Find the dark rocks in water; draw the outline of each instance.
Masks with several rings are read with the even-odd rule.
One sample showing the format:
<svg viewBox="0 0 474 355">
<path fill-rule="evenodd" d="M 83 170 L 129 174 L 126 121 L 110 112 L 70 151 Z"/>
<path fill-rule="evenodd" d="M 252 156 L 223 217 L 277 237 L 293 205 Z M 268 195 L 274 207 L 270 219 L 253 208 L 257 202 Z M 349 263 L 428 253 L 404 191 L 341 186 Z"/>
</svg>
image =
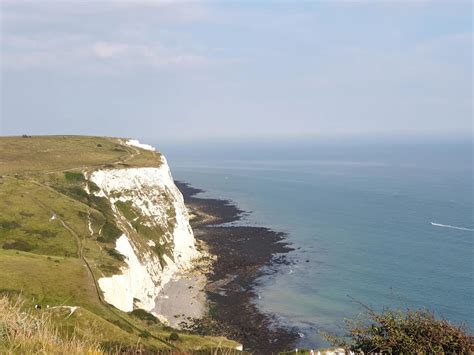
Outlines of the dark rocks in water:
<svg viewBox="0 0 474 355">
<path fill-rule="evenodd" d="M 272 315 L 263 313 L 255 304 L 257 297 L 254 288 L 259 277 L 275 271 L 275 266 L 289 263 L 286 259 L 285 254 L 294 249 L 285 241 L 286 235 L 263 227 L 241 226 L 221 226 L 221 224 L 238 221 L 245 212 L 239 209 L 228 200 L 198 198 L 194 195 L 204 191 L 192 187 L 186 183 L 176 182 L 184 197 L 185 203 L 191 211 L 196 211 L 212 218 L 208 219 L 198 217 L 190 221 L 197 238 L 205 242 L 209 248 L 210 253 L 218 256 L 208 277 L 209 282 L 206 289 L 208 298 L 211 304 L 211 311 L 209 316 L 218 322 L 224 324 L 225 335 L 242 343 L 245 350 L 261 354 L 269 354 L 293 348 L 299 338 L 298 331 L 279 326 Z"/>
</svg>

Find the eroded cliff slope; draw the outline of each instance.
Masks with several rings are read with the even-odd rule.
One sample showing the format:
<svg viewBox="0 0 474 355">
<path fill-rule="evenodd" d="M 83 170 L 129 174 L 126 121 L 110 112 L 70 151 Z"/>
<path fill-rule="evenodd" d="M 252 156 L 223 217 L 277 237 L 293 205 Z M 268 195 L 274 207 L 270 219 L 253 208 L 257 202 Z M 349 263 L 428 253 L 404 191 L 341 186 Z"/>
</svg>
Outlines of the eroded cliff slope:
<svg viewBox="0 0 474 355">
<path fill-rule="evenodd" d="M 161 156 L 162 165 L 154 168 L 130 168 L 97 170 L 87 175 L 88 180 L 94 183 L 100 190 L 91 193 L 97 196 L 108 198 L 118 227 L 123 233 L 116 241 L 115 250 L 124 256 L 126 265 L 121 268 L 122 273 L 100 278 L 98 282 L 104 294 L 105 300 L 121 310 L 128 312 L 137 307 L 151 311 L 154 307 L 156 297 L 163 286 L 178 272 L 190 268 L 193 260 L 199 257 L 199 253 L 196 249 L 194 237 L 190 227 L 186 208 L 181 194 L 175 185 L 165 158 Z"/>
</svg>

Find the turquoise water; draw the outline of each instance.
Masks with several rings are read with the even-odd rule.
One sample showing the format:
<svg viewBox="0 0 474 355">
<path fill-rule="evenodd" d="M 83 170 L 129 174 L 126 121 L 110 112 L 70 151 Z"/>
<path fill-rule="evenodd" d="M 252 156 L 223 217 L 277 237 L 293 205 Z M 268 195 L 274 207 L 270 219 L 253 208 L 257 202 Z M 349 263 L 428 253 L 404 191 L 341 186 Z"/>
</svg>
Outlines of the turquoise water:
<svg viewBox="0 0 474 355">
<path fill-rule="evenodd" d="M 441 149 L 437 146 L 389 147 L 354 149 L 347 147 L 322 147 L 311 157 L 306 146 L 300 155 L 295 147 L 293 158 L 271 148 L 262 149 L 260 156 L 258 148 L 216 149 L 226 154 L 210 153 L 208 149 L 197 155 L 195 148 L 186 155 L 186 148 L 176 152 L 170 148 L 167 154 L 174 177 L 206 190 L 206 196 L 230 199 L 243 209 L 251 212 L 245 221 L 288 233 L 288 240 L 296 249 L 290 256 L 295 264 L 282 267 L 277 274 L 262 280 L 258 302 L 263 310 L 275 313 L 283 323 L 298 327 L 304 335 L 302 345 L 325 345 L 317 334 L 320 330 L 340 333 L 344 318 L 357 316 L 361 311 L 360 302 L 379 309 L 385 306 L 408 308 L 428 307 L 438 315 L 456 322 L 466 322 L 472 330 L 474 323 L 473 239 L 474 235 L 473 202 L 472 146 L 468 144 L 457 148 Z"/>
</svg>

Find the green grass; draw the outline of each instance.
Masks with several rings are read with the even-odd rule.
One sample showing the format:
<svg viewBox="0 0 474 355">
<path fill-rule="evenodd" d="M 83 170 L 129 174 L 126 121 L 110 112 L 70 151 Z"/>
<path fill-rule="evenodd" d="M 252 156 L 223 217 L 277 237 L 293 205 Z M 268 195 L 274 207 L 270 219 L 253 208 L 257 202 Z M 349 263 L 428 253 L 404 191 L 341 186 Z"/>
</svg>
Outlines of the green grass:
<svg viewBox="0 0 474 355">
<path fill-rule="evenodd" d="M 76 201 L 65 198 L 53 191 L 38 185 L 31 181 L 5 177 L 0 181 L 0 208 L 2 212 L 0 216 L 0 246 L 16 241 L 26 242 L 31 248 L 31 252 L 39 254 L 61 256 L 78 255 L 77 242 L 61 224 L 58 219 L 52 219 L 55 213 L 70 222 L 79 235 L 87 235 L 87 224 L 78 214 L 79 210 L 86 213 L 86 208 Z"/>
<path fill-rule="evenodd" d="M 236 343 L 223 338 L 203 337 L 179 332 L 179 342 L 172 344 L 167 341 L 173 329 L 164 326 L 139 310 L 129 315 L 103 302 L 101 294 L 96 285 L 96 279 L 121 272 L 120 267 L 124 265 L 123 256 L 114 249 L 116 239 L 121 233 L 108 199 L 85 193 L 86 183 L 90 191 L 98 191 L 97 186 L 85 180 L 85 174 L 95 169 L 107 167 L 120 168 L 131 166 L 157 166 L 161 165 L 160 154 L 131 147 L 121 144 L 122 140 L 114 138 L 67 136 L 30 137 L 0 137 L 0 291 L 9 295 L 21 294 L 25 302 L 25 307 L 30 308 L 36 303 L 53 306 L 66 305 L 81 307 L 78 311 L 68 318 L 60 314 L 52 319 L 62 334 L 88 334 L 94 329 L 92 341 L 96 341 L 106 348 L 115 346 L 134 347 L 139 344 L 149 350 L 178 349 L 197 349 L 221 347 L 236 347 Z M 174 224 L 174 210 L 169 209 L 169 226 L 145 227 L 139 223 L 135 228 L 128 226 L 135 239 L 145 243 L 150 239 L 158 242 L 168 236 L 166 231 Z M 137 213 L 129 203 L 117 203 L 117 207 L 126 220 L 138 218 L 143 223 L 146 218 Z M 160 255 L 169 254 L 170 246 L 166 244 L 158 249 Z"/>
<path fill-rule="evenodd" d="M 80 182 L 84 182 L 86 180 L 83 173 L 78 172 L 74 172 L 66 171 L 68 172 L 64 172 L 65 179 L 68 181 Z"/>
<path fill-rule="evenodd" d="M 129 220 L 133 220 L 140 217 L 140 215 L 134 208 L 131 201 L 125 201 L 127 202 L 120 201 L 116 201 L 118 202 L 115 202 L 116 207 L 119 209 L 123 216 Z"/>
<path fill-rule="evenodd" d="M 160 154 L 120 144 L 123 140 L 116 138 L 76 136 L 32 136 L 31 138 L 13 137 L 0 137 L 0 175 L 52 171 L 59 171 L 104 166 L 108 164 L 121 166 L 157 166 L 161 165 Z M 138 150 L 139 154 L 133 156 Z"/>
<path fill-rule="evenodd" d="M 53 305 L 64 304 L 86 306 L 92 308 L 96 308 L 100 306 L 100 302 L 97 296 L 93 281 L 82 260 L 77 258 L 51 257 L 18 251 L 8 250 L 0 250 L 0 270 L 1 290 L 6 291 L 18 290 L 23 293 L 30 295 L 32 302 Z"/>
</svg>

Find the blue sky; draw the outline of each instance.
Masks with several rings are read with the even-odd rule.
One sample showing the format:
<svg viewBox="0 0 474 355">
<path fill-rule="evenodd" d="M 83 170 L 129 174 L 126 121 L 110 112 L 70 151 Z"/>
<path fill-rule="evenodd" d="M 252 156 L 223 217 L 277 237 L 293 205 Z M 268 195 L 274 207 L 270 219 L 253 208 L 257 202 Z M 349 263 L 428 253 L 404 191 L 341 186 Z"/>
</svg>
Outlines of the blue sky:
<svg viewBox="0 0 474 355">
<path fill-rule="evenodd" d="M 168 0 L 40 1 L 2 0 L 1 134 L 86 134 L 140 137 L 158 142 L 255 139 L 315 139 L 319 137 L 422 136 L 472 136 L 472 4 L 467 1 L 299 1 L 205 1 L 183 2 Z"/>
</svg>

